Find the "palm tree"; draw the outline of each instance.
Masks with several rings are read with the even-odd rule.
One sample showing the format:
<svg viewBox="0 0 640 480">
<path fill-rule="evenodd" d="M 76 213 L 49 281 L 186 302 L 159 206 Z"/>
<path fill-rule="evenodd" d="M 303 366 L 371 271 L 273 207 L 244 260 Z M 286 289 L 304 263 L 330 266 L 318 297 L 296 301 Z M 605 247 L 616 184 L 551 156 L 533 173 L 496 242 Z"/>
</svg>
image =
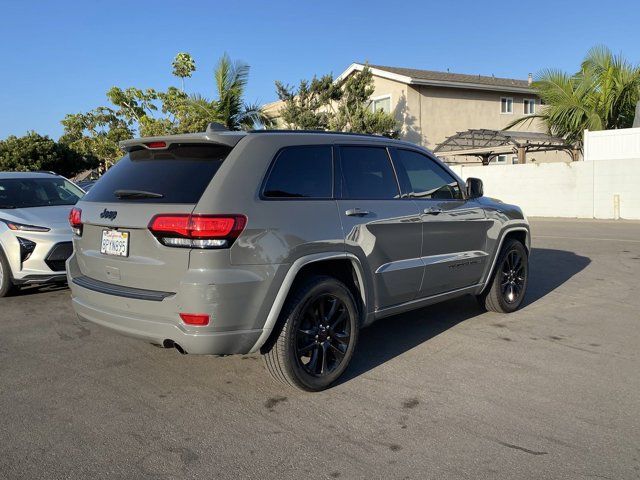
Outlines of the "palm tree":
<svg viewBox="0 0 640 480">
<path fill-rule="evenodd" d="M 231 130 L 251 129 L 261 125 L 267 126 L 271 125 L 271 120 L 262 110 L 259 104 L 246 104 L 243 98 L 248 80 L 250 67 L 242 62 L 232 62 L 228 55 L 224 54 L 220 59 L 214 73 L 216 83 L 217 99 L 211 100 L 197 94 L 189 96 L 189 104 L 196 115 L 204 118 L 209 122 L 216 122 L 221 123 Z"/>
<path fill-rule="evenodd" d="M 556 69 L 546 69 L 541 72 L 533 85 L 544 104 L 538 114 L 517 119 L 505 128 L 507 129 L 539 119 L 546 125 L 548 132 L 552 135 L 565 138 L 567 142 L 581 149 L 584 129 L 597 130 L 627 128 L 632 127 L 636 103 L 640 98 L 640 67 L 631 64 L 621 56 L 612 54 L 608 48 L 599 45 L 589 50 L 578 73 L 571 75 Z"/>
</svg>

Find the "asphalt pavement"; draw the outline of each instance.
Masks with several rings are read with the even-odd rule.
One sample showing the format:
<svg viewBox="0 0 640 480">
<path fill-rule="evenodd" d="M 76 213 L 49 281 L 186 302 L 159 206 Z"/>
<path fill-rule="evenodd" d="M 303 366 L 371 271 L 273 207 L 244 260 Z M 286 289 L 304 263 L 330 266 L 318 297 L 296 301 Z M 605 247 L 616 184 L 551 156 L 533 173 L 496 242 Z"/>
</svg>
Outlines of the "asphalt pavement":
<svg viewBox="0 0 640 480">
<path fill-rule="evenodd" d="M 484 479 L 640 479 L 640 222 L 532 219 L 533 243 L 530 284 L 524 308 L 510 316 L 482 312 L 471 296 L 383 320 L 362 332 L 355 358 L 341 383 L 326 392 L 311 394 L 286 388 L 271 381 L 259 356 L 211 357 L 182 355 L 121 336 L 75 318 L 66 288 L 34 288 L 0 301 L 0 478 L 199 478 Z"/>
</svg>

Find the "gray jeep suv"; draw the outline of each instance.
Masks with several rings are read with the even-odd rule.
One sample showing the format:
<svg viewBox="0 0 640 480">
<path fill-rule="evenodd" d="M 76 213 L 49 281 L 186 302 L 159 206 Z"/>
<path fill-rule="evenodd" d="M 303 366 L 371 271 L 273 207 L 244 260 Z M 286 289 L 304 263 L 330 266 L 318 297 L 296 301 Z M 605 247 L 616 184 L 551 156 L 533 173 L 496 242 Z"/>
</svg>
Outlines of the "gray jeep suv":
<svg viewBox="0 0 640 480">
<path fill-rule="evenodd" d="M 328 387 L 343 373 L 353 355 L 359 330 L 378 319 L 467 294 L 475 295 L 486 309 L 506 313 L 518 309 L 527 290 L 529 226 L 520 208 L 483 197 L 481 181 L 470 178 L 467 185 L 428 151 L 412 144 L 375 136 L 318 132 L 267 131 L 229 132 L 212 125 L 205 133 L 129 140 L 121 144 L 126 155 L 97 182 L 69 215 L 74 234 L 74 253 L 66 264 L 74 308 L 81 318 L 182 353 L 223 355 L 262 352 L 271 375 L 286 384 L 314 392 Z"/>
</svg>

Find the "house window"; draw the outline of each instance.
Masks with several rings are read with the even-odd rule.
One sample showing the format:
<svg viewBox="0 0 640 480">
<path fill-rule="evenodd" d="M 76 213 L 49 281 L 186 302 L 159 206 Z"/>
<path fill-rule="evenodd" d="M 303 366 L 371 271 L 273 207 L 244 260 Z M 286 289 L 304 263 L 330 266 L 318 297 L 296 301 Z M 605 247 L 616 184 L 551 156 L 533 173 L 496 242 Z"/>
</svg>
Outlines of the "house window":
<svg viewBox="0 0 640 480">
<path fill-rule="evenodd" d="M 518 158 L 517 156 L 513 156 L 511 160 L 512 160 L 511 164 L 518 164 L 519 162 L 518 163 Z"/>
<path fill-rule="evenodd" d="M 513 112 L 513 98 L 509 97 L 501 97 L 501 113 L 504 114 L 512 114 Z"/>
<path fill-rule="evenodd" d="M 524 99 L 524 114 L 526 115 L 530 115 L 535 114 L 536 106 L 536 99 Z"/>
<path fill-rule="evenodd" d="M 371 108 L 373 112 L 379 111 L 383 111 L 385 113 L 391 113 L 391 95 L 386 95 L 384 96 L 376 97 L 372 99 Z"/>
<path fill-rule="evenodd" d="M 498 164 L 506 164 L 507 162 L 507 155 L 499 155 L 495 157 L 495 163 Z"/>
</svg>

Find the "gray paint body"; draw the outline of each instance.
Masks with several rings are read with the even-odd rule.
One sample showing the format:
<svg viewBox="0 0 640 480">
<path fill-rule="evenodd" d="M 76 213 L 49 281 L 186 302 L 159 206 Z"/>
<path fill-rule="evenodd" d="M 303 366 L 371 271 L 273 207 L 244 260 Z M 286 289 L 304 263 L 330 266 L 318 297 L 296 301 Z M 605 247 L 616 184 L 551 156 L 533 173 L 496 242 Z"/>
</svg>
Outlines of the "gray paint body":
<svg viewBox="0 0 640 480">
<path fill-rule="evenodd" d="M 161 138 L 166 141 L 237 143 L 196 205 L 79 203 L 85 224 L 83 236 L 74 238 L 75 251 L 68 263 L 68 273 L 75 310 L 83 318 L 159 345 L 170 339 L 189 353 L 230 354 L 258 351 L 270 335 L 299 270 L 310 263 L 342 258 L 354 267 L 364 307 L 363 326 L 377 319 L 468 293 L 480 293 L 489 276 L 504 235 L 513 229 L 524 230 L 529 248 L 529 226 L 519 208 L 486 198 L 462 200 L 418 200 L 407 198 L 392 200 L 294 199 L 278 200 L 261 198 L 260 191 L 271 162 L 281 148 L 296 145 L 371 145 L 410 148 L 433 157 L 431 153 L 412 144 L 376 137 L 320 133 L 215 133 Z M 162 246 L 146 227 L 156 213 L 184 213 L 209 214 L 245 214 L 249 221 L 232 248 L 220 250 L 191 250 Z M 131 232 L 131 255 L 127 258 L 106 257 L 97 252 L 101 229 L 114 226 L 111 221 L 98 218 L 103 209 L 118 210 L 117 226 Z M 159 302 L 94 291 L 72 281 L 78 276 L 118 286 L 120 291 L 139 289 L 171 293 Z M 207 327 L 186 326 L 178 316 L 179 312 L 210 313 L 212 321 Z M 345 211 L 356 207 L 371 212 L 363 217 L 346 216 Z M 424 210 L 435 206 L 443 211 L 439 215 L 425 214 Z M 126 142 L 124 149 L 141 144 L 140 140 Z M 465 183 L 444 166 L 463 188 Z"/>
</svg>

